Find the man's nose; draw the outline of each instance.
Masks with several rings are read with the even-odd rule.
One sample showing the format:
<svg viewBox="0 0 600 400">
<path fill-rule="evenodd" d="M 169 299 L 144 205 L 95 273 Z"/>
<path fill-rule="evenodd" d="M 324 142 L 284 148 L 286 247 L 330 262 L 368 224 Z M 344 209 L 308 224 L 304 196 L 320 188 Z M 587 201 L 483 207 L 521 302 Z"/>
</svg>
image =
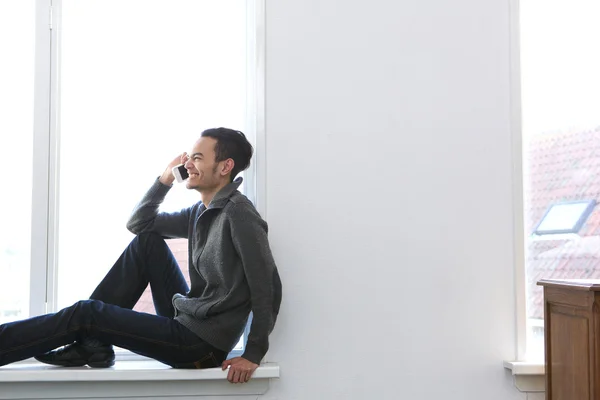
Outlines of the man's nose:
<svg viewBox="0 0 600 400">
<path fill-rule="evenodd" d="M 193 166 L 193 162 L 192 164 L 191 159 L 189 159 L 184 163 L 184 167 L 187 169 L 189 169 Z"/>
</svg>

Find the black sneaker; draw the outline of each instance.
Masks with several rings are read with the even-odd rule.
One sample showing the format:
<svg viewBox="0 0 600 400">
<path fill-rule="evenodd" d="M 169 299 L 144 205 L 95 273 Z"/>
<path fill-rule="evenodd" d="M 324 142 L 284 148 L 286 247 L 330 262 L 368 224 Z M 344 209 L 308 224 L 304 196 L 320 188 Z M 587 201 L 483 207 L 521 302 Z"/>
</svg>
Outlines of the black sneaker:
<svg viewBox="0 0 600 400">
<path fill-rule="evenodd" d="M 112 346 L 92 347 L 87 347 L 77 343 L 74 343 L 35 357 L 37 361 L 47 364 L 66 367 L 79 367 L 87 365 L 93 368 L 107 368 L 115 365 L 115 355 Z"/>
</svg>

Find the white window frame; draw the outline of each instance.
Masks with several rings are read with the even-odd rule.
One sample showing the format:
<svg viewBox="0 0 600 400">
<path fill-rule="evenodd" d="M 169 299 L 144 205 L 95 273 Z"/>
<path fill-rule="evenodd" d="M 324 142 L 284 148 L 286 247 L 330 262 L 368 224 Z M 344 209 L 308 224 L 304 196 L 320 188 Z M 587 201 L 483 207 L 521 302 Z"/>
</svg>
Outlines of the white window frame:
<svg viewBox="0 0 600 400">
<path fill-rule="evenodd" d="M 513 365 L 513 374 L 536 375 L 545 362 L 543 348 L 528 349 L 529 330 L 533 326 L 544 327 L 544 320 L 527 321 L 527 285 L 526 252 L 526 239 L 532 232 L 526 232 L 525 221 L 524 178 L 526 166 L 523 149 L 522 116 L 522 104 L 520 26 L 520 0 L 509 0 L 510 49 L 510 127 L 512 144 L 513 184 L 513 220 L 515 291 L 516 331 L 516 361 L 526 363 L 525 372 L 516 373 Z M 562 238 L 571 238 L 578 235 L 568 234 Z M 536 240 L 544 240 L 539 236 Z"/>
<path fill-rule="evenodd" d="M 59 190 L 60 108 L 60 32 L 62 0 L 35 0 L 35 60 L 33 166 L 32 196 L 30 301 L 29 315 L 34 316 L 57 311 L 57 269 Z M 255 155 L 250 167 L 244 174 L 244 185 L 246 194 L 262 215 L 266 216 L 265 185 L 266 168 L 265 143 L 265 0 L 246 0 L 247 30 L 247 104 L 245 134 L 254 145 Z M 123 358 L 134 358 L 131 353 Z M 239 351 L 231 353 L 241 355 Z"/>
<path fill-rule="evenodd" d="M 524 172 L 522 122 L 520 47 L 520 21 L 519 0 L 509 0 L 510 15 L 509 17 L 510 29 L 510 128 L 512 145 L 513 183 L 513 212 L 514 262 L 516 306 L 516 356 L 519 361 L 527 361 L 527 313 L 525 249 L 524 190 Z"/>
<path fill-rule="evenodd" d="M 36 0 L 35 12 L 36 16 L 35 31 L 34 122 L 32 198 L 30 299 L 29 314 L 32 316 L 46 313 L 47 286 L 49 266 L 49 223 L 51 218 L 50 201 L 50 182 L 52 174 L 50 172 L 50 132 L 51 120 L 50 113 L 52 73 L 51 68 L 51 62 L 52 32 L 49 25 L 51 17 L 52 4 L 51 0 Z"/>
</svg>

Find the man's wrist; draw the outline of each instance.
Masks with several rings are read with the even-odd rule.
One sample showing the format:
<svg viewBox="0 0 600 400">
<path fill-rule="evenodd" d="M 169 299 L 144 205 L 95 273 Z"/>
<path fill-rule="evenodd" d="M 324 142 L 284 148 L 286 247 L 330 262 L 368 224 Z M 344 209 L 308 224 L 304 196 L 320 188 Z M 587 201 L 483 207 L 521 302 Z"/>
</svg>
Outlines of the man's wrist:
<svg viewBox="0 0 600 400">
<path fill-rule="evenodd" d="M 241 356 L 241 357 L 258 365 L 260 365 L 262 359 L 264 355 L 257 349 L 247 345 L 247 346 L 244 352 Z"/>
<path fill-rule="evenodd" d="M 166 170 L 159 178 L 159 182 L 167 186 L 172 186 L 175 180 L 175 179 L 171 171 L 168 171 L 168 175 Z"/>
</svg>

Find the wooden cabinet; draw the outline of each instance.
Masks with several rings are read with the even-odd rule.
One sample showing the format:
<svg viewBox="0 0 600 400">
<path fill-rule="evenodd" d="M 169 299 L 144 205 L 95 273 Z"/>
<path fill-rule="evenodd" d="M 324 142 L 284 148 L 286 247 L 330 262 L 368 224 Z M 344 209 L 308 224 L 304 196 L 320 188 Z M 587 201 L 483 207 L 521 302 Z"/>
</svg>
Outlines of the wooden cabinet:
<svg viewBox="0 0 600 400">
<path fill-rule="evenodd" d="M 545 348 L 546 400 L 600 400 L 600 280 L 571 280 L 542 280 L 537 283 L 544 287 Z"/>
</svg>

